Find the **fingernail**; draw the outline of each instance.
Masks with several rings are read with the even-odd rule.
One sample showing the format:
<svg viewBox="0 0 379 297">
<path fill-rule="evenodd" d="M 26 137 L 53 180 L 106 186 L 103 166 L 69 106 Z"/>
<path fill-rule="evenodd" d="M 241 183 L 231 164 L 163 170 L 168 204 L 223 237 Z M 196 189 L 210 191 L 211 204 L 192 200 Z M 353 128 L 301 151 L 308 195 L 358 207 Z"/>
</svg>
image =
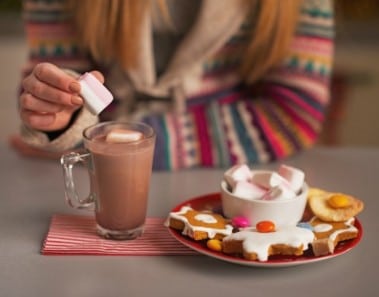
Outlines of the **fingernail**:
<svg viewBox="0 0 379 297">
<path fill-rule="evenodd" d="M 71 97 L 71 100 L 72 104 L 77 105 L 82 105 L 83 103 L 83 99 L 81 97 L 77 96 L 75 96 L 75 95 Z"/>
<path fill-rule="evenodd" d="M 79 93 L 81 88 L 80 89 L 80 84 L 76 82 L 72 82 L 71 84 L 70 82 L 69 89 L 70 91 L 74 93 Z"/>
</svg>

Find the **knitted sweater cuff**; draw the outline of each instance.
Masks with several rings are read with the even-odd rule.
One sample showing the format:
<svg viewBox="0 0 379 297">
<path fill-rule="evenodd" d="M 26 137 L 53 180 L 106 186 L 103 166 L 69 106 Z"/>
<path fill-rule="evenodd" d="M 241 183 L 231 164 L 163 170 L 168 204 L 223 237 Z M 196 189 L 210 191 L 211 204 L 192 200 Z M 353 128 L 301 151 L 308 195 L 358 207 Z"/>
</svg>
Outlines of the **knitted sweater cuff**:
<svg viewBox="0 0 379 297">
<path fill-rule="evenodd" d="M 87 109 L 83 108 L 79 113 L 76 118 L 72 125 L 64 132 L 58 137 L 52 140 L 49 139 L 46 133 L 32 129 L 23 125 L 21 128 L 21 135 L 24 141 L 29 144 L 35 147 L 41 148 L 45 150 L 52 151 L 62 151 L 66 150 L 71 149 L 79 145 L 82 141 L 82 133 L 84 129 L 90 125 L 94 124 L 98 122 L 98 117 L 91 114 Z"/>
</svg>

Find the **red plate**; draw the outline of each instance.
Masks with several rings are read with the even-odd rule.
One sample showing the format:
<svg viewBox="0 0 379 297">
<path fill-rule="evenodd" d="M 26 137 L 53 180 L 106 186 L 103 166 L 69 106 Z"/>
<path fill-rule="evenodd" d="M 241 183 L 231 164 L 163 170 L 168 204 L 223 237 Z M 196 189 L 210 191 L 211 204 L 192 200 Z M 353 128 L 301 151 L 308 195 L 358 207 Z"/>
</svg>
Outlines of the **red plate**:
<svg viewBox="0 0 379 297">
<path fill-rule="evenodd" d="M 228 262 L 250 266 L 273 267 L 277 267 L 292 266 L 312 263 L 336 257 L 349 251 L 357 245 L 361 241 L 363 233 L 362 226 L 358 219 L 355 219 L 355 226 L 358 230 L 358 236 L 354 239 L 342 242 L 337 245 L 333 254 L 315 257 L 310 249 L 306 250 L 302 256 L 285 256 L 281 255 L 275 256 L 270 256 L 268 261 L 263 262 L 261 261 L 254 261 L 248 260 L 234 256 L 227 255 L 221 252 L 218 252 L 208 249 L 203 241 L 199 242 L 193 240 L 186 236 L 182 235 L 180 231 L 169 228 L 169 233 L 180 242 L 190 248 L 197 251 L 202 254 Z M 186 201 L 176 206 L 172 209 L 172 213 L 180 210 L 182 206 L 189 206 L 196 210 L 209 210 L 218 213 L 222 212 L 221 200 L 220 193 L 215 193 L 194 198 Z"/>
</svg>

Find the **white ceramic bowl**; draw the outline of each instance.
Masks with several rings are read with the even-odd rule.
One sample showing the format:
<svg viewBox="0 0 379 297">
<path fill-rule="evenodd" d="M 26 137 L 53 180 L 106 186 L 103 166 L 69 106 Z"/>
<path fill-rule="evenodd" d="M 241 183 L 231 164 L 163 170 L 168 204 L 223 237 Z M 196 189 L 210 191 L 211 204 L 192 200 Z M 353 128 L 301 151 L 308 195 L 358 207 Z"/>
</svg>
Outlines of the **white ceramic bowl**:
<svg viewBox="0 0 379 297">
<path fill-rule="evenodd" d="M 258 222 L 268 220 L 274 222 L 276 227 L 282 226 L 295 225 L 301 221 L 306 206 L 308 189 L 308 186 L 305 182 L 302 188 L 300 194 L 292 199 L 271 201 L 259 200 L 250 200 L 233 195 L 228 189 L 226 181 L 221 181 L 221 194 L 222 208 L 225 216 L 230 219 L 241 216 L 249 219 L 251 226 L 255 226 Z"/>
</svg>

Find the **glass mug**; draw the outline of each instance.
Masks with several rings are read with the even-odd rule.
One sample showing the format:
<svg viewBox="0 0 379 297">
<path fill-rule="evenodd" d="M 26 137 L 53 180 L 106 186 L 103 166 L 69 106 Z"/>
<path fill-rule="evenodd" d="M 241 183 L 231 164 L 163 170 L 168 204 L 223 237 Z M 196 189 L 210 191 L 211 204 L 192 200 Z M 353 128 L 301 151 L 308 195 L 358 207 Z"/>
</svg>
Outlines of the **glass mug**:
<svg viewBox="0 0 379 297">
<path fill-rule="evenodd" d="M 60 158 L 64 173 L 65 193 L 66 200 L 72 208 L 94 208 L 98 234 L 108 239 L 134 239 L 142 234 L 146 217 L 150 180 L 152 169 L 154 150 L 156 134 L 151 127 L 143 123 L 104 122 L 86 128 L 83 133 L 85 152 L 72 152 L 65 154 Z M 90 192 L 87 198 L 80 198 L 74 182 L 73 169 L 76 163 L 84 164 L 89 173 L 90 181 Z M 106 142 L 106 134 L 115 129 L 125 129 L 142 133 L 143 139 L 129 142 Z"/>
</svg>

